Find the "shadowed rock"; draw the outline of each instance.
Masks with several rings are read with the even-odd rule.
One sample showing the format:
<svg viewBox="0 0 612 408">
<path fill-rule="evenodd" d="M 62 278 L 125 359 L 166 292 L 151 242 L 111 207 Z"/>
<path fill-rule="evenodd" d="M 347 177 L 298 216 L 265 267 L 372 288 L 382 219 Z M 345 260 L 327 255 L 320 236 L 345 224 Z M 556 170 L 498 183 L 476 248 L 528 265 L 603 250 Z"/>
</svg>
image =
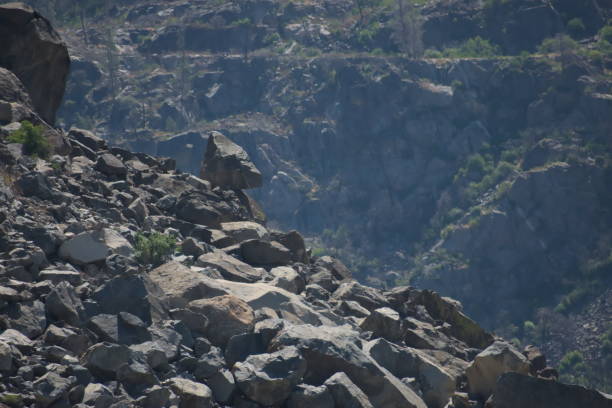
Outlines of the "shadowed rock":
<svg viewBox="0 0 612 408">
<path fill-rule="evenodd" d="M 214 185 L 227 189 L 243 189 L 256 188 L 262 186 L 262 175 L 252 162 L 246 152 L 241 147 L 234 143 L 229 138 L 218 132 L 211 132 L 209 137 L 200 177 L 209 181 Z"/>
<path fill-rule="evenodd" d="M 50 124 L 54 124 L 56 112 L 63 98 L 67 76 L 69 71 L 70 61 L 67 48 L 56 31 L 51 27 L 50 22 L 24 3 L 9 3 L 0 6 L 0 37 L 3 45 L 0 49 L 0 65 L 12 71 L 22 82 L 30 95 L 34 107 L 41 117 Z"/>
</svg>

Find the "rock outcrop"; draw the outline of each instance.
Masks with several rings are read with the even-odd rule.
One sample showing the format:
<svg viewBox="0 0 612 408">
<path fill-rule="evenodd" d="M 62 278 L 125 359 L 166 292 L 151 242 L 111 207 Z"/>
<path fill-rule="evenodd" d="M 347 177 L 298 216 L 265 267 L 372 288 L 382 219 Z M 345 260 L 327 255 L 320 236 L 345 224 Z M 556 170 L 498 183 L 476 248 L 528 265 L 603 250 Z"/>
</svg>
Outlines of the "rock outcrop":
<svg viewBox="0 0 612 408">
<path fill-rule="evenodd" d="M 56 113 L 63 99 L 70 63 L 67 47 L 50 24 L 48 20 L 28 6 L 22 3 L 8 3 L 0 6 L 0 36 L 3 40 L 3 46 L 0 50 L 0 66 L 12 71 L 20 80 L 28 91 L 33 107 L 43 120 L 52 125 L 55 120 Z"/>
<path fill-rule="evenodd" d="M 262 186 L 262 175 L 252 162 L 245 151 L 222 134 L 218 132 L 212 132 L 209 136 L 208 143 L 202 166 L 200 176 L 204 179 L 210 181 L 213 185 L 228 189 L 243 189 L 256 188 Z"/>
</svg>

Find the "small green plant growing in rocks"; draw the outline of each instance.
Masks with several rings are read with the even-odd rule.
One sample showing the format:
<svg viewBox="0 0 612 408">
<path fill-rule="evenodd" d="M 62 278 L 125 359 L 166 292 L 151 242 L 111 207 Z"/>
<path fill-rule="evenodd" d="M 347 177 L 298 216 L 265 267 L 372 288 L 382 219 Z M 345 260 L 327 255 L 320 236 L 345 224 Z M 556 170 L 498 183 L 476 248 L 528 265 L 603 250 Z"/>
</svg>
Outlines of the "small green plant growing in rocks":
<svg viewBox="0 0 612 408">
<path fill-rule="evenodd" d="M 136 236 L 136 243 L 135 247 L 136 251 L 136 259 L 140 262 L 144 264 L 157 266 L 164 262 L 174 251 L 176 247 L 176 239 L 171 236 L 157 232 L 154 232 L 148 235 L 139 232 Z"/>
<path fill-rule="evenodd" d="M 44 158 L 48 157 L 50 152 L 50 145 L 48 141 L 45 137 L 43 127 L 39 125 L 34 125 L 28 121 L 23 121 L 21 124 L 21 128 L 11 133 L 8 138 L 8 141 L 14 143 L 19 143 L 23 145 L 23 150 L 25 154 L 37 157 Z"/>
</svg>

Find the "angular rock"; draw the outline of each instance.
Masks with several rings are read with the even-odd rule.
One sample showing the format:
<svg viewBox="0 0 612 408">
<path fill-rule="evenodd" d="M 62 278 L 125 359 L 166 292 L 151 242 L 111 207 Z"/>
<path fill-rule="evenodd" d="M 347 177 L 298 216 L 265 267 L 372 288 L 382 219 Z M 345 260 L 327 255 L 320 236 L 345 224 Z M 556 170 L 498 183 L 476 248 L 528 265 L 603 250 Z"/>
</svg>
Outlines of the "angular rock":
<svg viewBox="0 0 612 408">
<path fill-rule="evenodd" d="M 101 313 L 112 314 L 118 314 L 122 312 L 127 312 L 133 314 L 147 324 L 163 320 L 168 318 L 167 310 L 160 300 L 162 292 L 147 275 L 138 275 L 136 276 L 117 276 L 98 288 L 92 295 L 92 299 L 97 302 Z"/>
<path fill-rule="evenodd" d="M 300 233 L 294 230 L 284 233 L 272 233 L 272 240 L 279 242 L 282 245 L 289 249 L 292 255 L 292 260 L 295 262 L 300 262 L 305 264 L 309 264 L 309 258 L 305 244 L 304 240 Z"/>
<path fill-rule="evenodd" d="M 56 287 L 52 289 L 46 299 L 46 308 L 48 316 L 58 321 L 65 321 L 71 324 L 79 325 L 84 315 L 84 307 L 74 288 L 67 282 L 64 281 L 59 283 Z"/>
<path fill-rule="evenodd" d="M 5 45 L 0 52 L 0 66 L 9 68 L 21 81 L 27 89 L 36 110 L 47 123 L 54 124 L 55 114 L 61 103 L 63 96 L 70 65 L 70 61 L 67 48 L 56 31 L 51 26 L 48 20 L 23 3 L 8 3 L 0 6 L 0 37 Z"/>
<path fill-rule="evenodd" d="M 288 398 L 292 390 L 301 380 L 306 370 L 306 362 L 295 347 L 286 347 L 274 353 L 253 355 L 248 357 L 244 362 L 237 362 L 232 369 L 236 383 L 242 392 L 252 400 L 267 406 L 280 404 Z"/>
<path fill-rule="evenodd" d="M 68 133 L 68 137 L 78 141 L 79 142 L 95 152 L 96 151 L 102 150 L 106 149 L 106 142 L 101 138 L 97 136 L 93 133 L 87 130 L 72 127 Z"/>
<path fill-rule="evenodd" d="M 218 132 L 211 132 L 208 139 L 207 149 L 204 158 L 200 175 L 201 178 L 209 181 L 214 185 L 226 189 L 243 189 L 256 188 L 262 186 L 262 175 L 251 161 L 247 153 L 239 146 L 225 136 Z"/>
<path fill-rule="evenodd" d="M 199 358 L 196 363 L 193 371 L 194 375 L 198 380 L 203 382 L 207 380 L 211 377 L 215 375 L 225 366 L 225 362 L 221 350 L 217 347 L 212 347 L 210 351 L 204 355 Z"/>
<path fill-rule="evenodd" d="M 305 283 L 303 278 L 291 267 L 276 267 L 271 270 L 270 273 L 274 278 L 270 284 L 281 288 L 293 293 L 298 294 L 302 292 L 305 287 Z"/>
<path fill-rule="evenodd" d="M 187 267 L 175 261 L 172 261 L 160 266 L 149 272 L 148 277 L 162 292 L 161 299 L 172 308 L 183 308 L 192 300 L 224 295 L 228 293 L 227 291 L 215 284 L 214 280 L 206 277 L 200 273 L 191 270 Z"/>
<path fill-rule="evenodd" d="M 257 239 L 266 240 L 269 238 L 269 234 L 265 227 L 257 223 L 249 221 L 239 221 L 235 222 L 228 222 L 220 224 L 223 232 L 234 239 L 238 243 L 252 239 Z"/>
<path fill-rule="evenodd" d="M 214 344 L 221 347 L 225 347 L 227 343 L 232 336 L 252 331 L 254 326 L 254 318 L 253 309 L 246 303 L 237 297 L 230 295 L 226 295 L 206 299 L 196 300 L 189 303 L 188 308 L 195 312 L 205 315 L 209 320 L 209 324 L 206 330 L 206 334 L 209 340 Z"/>
<path fill-rule="evenodd" d="M 335 407 L 340 408 L 374 408 L 374 407 L 367 397 L 350 379 L 345 373 L 340 372 L 335 374 L 325 381 L 325 385 L 330 391 L 333 397 L 335 403 Z"/>
<path fill-rule="evenodd" d="M 369 310 L 371 310 L 383 307 L 388 307 L 389 305 L 386 299 L 378 291 L 373 288 L 362 285 L 355 281 L 352 281 L 343 283 L 338 287 L 333 294 L 333 299 L 344 300 L 350 300 L 358 302 L 362 306 Z"/>
<path fill-rule="evenodd" d="M 211 388 L 215 401 L 222 403 L 226 403 L 230 401 L 235 391 L 236 387 L 234 378 L 232 374 L 229 370 L 223 369 L 208 379 L 207 384 Z"/>
<path fill-rule="evenodd" d="M 526 358 L 510 344 L 502 341 L 496 341 L 490 346 L 475 357 L 474 361 L 467 367 L 466 374 L 470 393 L 485 399 L 492 393 L 496 382 L 501 374 L 508 372 L 517 372 L 521 374 L 529 374 L 529 364 Z"/>
<path fill-rule="evenodd" d="M 110 252 L 119 254 L 128 257 L 132 256 L 134 252 L 132 245 L 116 231 L 109 229 L 103 229 L 98 231 L 84 232 L 64 242 L 60 248 L 60 256 L 73 262 L 82 265 L 102 261 L 106 259 Z"/>
<path fill-rule="evenodd" d="M 496 385 L 491 401 L 495 408 L 573 408 L 577 407 L 604 408 L 612 407 L 612 396 L 576 385 L 563 384 L 558 382 L 529 376 L 513 372 L 502 374 Z"/>
<path fill-rule="evenodd" d="M 214 228 L 219 226 L 221 221 L 221 214 L 214 208 L 206 203 L 202 198 L 187 196 L 180 199 L 175 206 L 175 211 L 178 218 L 185 221 Z"/>
<path fill-rule="evenodd" d="M 70 380 L 62 377 L 54 372 L 48 372 L 33 383 L 34 393 L 36 400 L 37 406 L 45 408 L 67 395 L 68 392 L 72 384 Z"/>
<path fill-rule="evenodd" d="M 103 385 L 98 383 L 92 383 L 85 386 L 82 402 L 83 404 L 96 407 L 96 408 L 103 407 L 108 407 L 114 402 L 114 398 L 112 393 L 110 389 Z"/>
<path fill-rule="evenodd" d="M 398 312 L 388 307 L 384 307 L 376 309 L 369 314 L 361 324 L 360 326 L 363 330 L 372 331 L 375 337 L 382 337 L 390 341 L 395 342 L 401 341 L 404 335 L 402 321 Z"/>
<path fill-rule="evenodd" d="M 263 265 L 286 265 L 291 263 L 292 257 L 291 252 L 278 242 L 272 241 L 270 242 L 256 239 L 244 241 L 240 245 L 240 249 L 242 256 L 248 264 Z"/>
<path fill-rule="evenodd" d="M 121 366 L 129 362 L 132 354 L 131 350 L 126 346 L 103 342 L 104 343 L 98 343 L 90 347 L 81 359 L 81 363 L 91 371 L 96 376 L 103 379 L 107 379 L 111 380 L 116 378 L 117 372 Z"/>
<path fill-rule="evenodd" d="M 322 266 L 331 271 L 333 275 L 337 280 L 352 279 L 352 274 L 348 268 L 340 261 L 338 259 L 328 256 L 324 256 L 317 259 L 315 264 L 321 266 Z"/>
<path fill-rule="evenodd" d="M 4 341 L 0 341 L 0 372 L 7 372 L 11 370 L 13 366 L 13 352 L 11 346 Z"/>
<path fill-rule="evenodd" d="M 335 403 L 334 399 L 329 389 L 325 386 L 315 386 L 304 384 L 300 384 L 294 389 L 286 403 L 287 408 L 311 408 L 315 407 L 320 408 L 335 408 Z"/>
<path fill-rule="evenodd" d="M 77 271 L 63 270 L 50 269 L 46 269 L 39 272 L 39 280 L 43 281 L 48 280 L 55 284 L 65 281 L 69 283 L 74 286 L 79 286 L 82 282 L 81 274 Z"/>
<path fill-rule="evenodd" d="M 180 399 L 179 408 L 208 408 L 212 406 L 212 391 L 206 385 L 182 378 L 175 377 L 169 380 L 168 384 L 171 389 Z"/>
<path fill-rule="evenodd" d="M 376 361 L 382 366 L 387 369 L 398 378 L 404 378 L 408 377 L 416 379 L 424 400 L 430 408 L 441 408 L 445 407 L 455 390 L 456 380 L 441 367 L 432 360 L 418 351 L 413 349 L 400 347 L 383 339 L 376 339 L 364 345 L 364 350 Z"/>
<path fill-rule="evenodd" d="M 95 164 L 94 168 L 99 171 L 109 176 L 125 177 L 127 173 L 127 168 L 122 161 L 115 156 L 109 153 L 102 153 L 98 158 Z"/>
<path fill-rule="evenodd" d="M 247 264 L 229 255 L 222 251 L 216 250 L 215 251 L 205 254 L 199 257 L 196 262 L 196 265 L 206 267 L 212 267 L 218 270 L 224 278 L 231 281 L 246 282 L 255 282 L 259 280 L 263 277 L 263 273 L 259 271 Z"/>
<path fill-rule="evenodd" d="M 384 368 L 379 365 L 364 352 L 360 348 L 361 341 L 358 333 L 345 326 L 341 327 L 301 325 L 290 325 L 280 331 L 269 345 L 269 350 L 275 350 L 289 346 L 296 346 L 307 362 L 308 369 L 304 378 L 305 382 L 313 384 L 322 383 L 337 372 L 343 372 L 366 394 L 372 405 L 379 407 L 397 407 L 426 408 L 425 403 L 409 388 Z"/>
<path fill-rule="evenodd" d="M 45 304 L 38 300 L 31 302 L 22 302 L 11 305 L 4 311 L 9 319 L 8 322 L 8 326 L 13 329 L 17 330 L 30 338 L 34 338 L 40 335 L 44 330 L 47 324 L 47 319 L 45 311 Z"/>
<path fill-rule="evenodd" d="M 75 331 L 68 328 L 59 327 L 51 324 L 44 333 L 44 340 L 46 344 L 57 345 L 71 351 L 75 354 L 80 355 L 88 346 L 88 340 L 87 336 L 78 334 Z"/>
</svg>

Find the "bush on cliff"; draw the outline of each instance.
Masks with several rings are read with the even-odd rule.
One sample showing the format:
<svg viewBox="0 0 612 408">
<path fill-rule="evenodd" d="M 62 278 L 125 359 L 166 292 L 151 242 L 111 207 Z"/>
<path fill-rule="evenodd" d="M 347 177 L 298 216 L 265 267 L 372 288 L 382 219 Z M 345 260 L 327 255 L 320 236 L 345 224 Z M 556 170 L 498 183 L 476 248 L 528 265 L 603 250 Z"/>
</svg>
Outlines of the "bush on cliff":
<svg viewBox="0 0 612 408">
<path fill-rule="evenodd" d="M 45 137 L 43 127 L 39 125 L 34 125 L 28 121 L 23 121 L 21 124 L 21 128 L 13 132 L 9 135 L 8 140 L 13 143 L 19 143 L 23 145 L 23 150 L 25 154 L 42 158 L 48 157 L 50 152 L 50 145 L 48 141 Z"/>
</svg>

